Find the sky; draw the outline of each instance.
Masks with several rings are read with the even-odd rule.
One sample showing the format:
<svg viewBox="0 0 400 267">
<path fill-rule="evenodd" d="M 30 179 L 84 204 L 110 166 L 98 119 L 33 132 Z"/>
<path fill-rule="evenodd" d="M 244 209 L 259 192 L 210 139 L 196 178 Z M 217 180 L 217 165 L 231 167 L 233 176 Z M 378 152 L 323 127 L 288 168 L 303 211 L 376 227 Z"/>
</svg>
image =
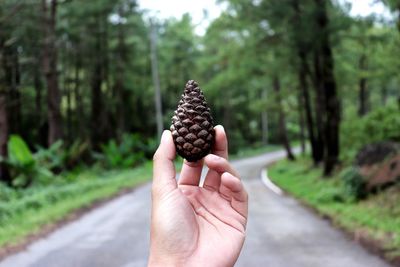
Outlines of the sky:
<svg viewBox="0 0 400 267">
<path fill-rule="evenodd" d="M 141 9 L 147 10 L 149 15 L 164 19 L 172 17 L 181 18 L 182 15 L 186 13 L 190 13 L 192 17 L 193 21 L 196 26 L 196 33 L 203 36 L 210 22 L 214 19 L 218 17 L 221 12 L 225 9 L 226 5 L 216 4 L 214 0 L 139 0 L 138 2 Z M 367 16 L 373 13 L 380 14 L 384 16 L 389 16 L 389 12 L 382 3 L 375 0 L 336 0 L 342 4 L 348 2 L 352 4 L 352 7 L 350 13 L 353 16 Z M 205 9 L 208 15 L 206 19 L 204 11 Z"/>
<path fill-rule="evenodd" d="M 181 18 L 182 14 L 189 13 L 192 17 L 193 22 L 196 26 L 196 33 L 200 35 L 204 35 L 206 29 L 211 21 L 218 17 L 224 9 L 226 5 L 222 5 L 216 4 L 216 0 L 140 0 L 138 1 L 140 9 L 145 9 L 149 10 L 149 14 L 163 19 L 171 17 Z M 207 12 L 207 18 L 205 18 L 204 10 L 208 11 Z"/>
</svg>

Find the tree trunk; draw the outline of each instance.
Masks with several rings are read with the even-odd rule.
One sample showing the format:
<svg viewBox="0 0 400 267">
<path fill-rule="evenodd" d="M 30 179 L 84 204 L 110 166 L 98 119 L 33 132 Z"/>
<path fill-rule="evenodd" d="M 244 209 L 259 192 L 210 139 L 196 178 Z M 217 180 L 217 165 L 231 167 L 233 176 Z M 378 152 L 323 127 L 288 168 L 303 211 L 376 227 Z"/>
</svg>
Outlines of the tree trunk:
<svg viewBox="0 0 400 267">
<path fill-rule="evenodd" d="M 94 49 L 93 60 L 94 60 L 91 81 L 91 139 L 94 150 L 99 150 L 101 144 L 104 140 L 104 127 L 103 123 L 104 113 L 103 96 L 102 92 L 103 74 L 104 71 L 103 66 L 102 54 L 101 45 L 101 26 L 98 20 L 97 23 L 96 36 L 96 41 Z"/>
<path fill-rule="evenodd" d="M 117 119 L 117 139 L 121 142 L 122 134 L 126 131 L 125 118 L 125 106 L 124 104 L 126 100 L 125 96 L 126 96 L 124 85 L 124 67 L 127 63 L 127 47 L 125 41 L 124 23 L 118 23 L 118 36 L 117 57 L 118 59 L 116 63 L 116 69 L 117 71 L 116 76 L 115 91 L 117 99 L 116 115 Z M 123 17 L 123 11 L 122 4 L 119 8 L 119 14 L 122 19 Z"/>
<path fill-rule="evenodd" d="M 105 91 L 102 95 L 104 99 L 112 99 L 113 90 L 110 81 L 110 76 L 109 45 L 109 32 L 108 13 L 105 9 L 104 11 L 100 16 L 100 25 L 99 23 L 101 29 L 100 34 L 100 46 L 102 66 L 102 86 L 104 86 Z M 103 101 L 102 125 L 103 128 L 102 141 L 103 142 L 111 138 L 116 138 L 117 127 L 115 127 L 114 101 Z"/>
<path fill-rule="evenodd" d="M 8 89 L 7 108 L 8 117 L 9 125 L 9 129 L 10 133 L 20 134 L 21 112 L 21 98 L 19 89 L 20 79 L 20 73 L 18 52 L 16 47 L 12 45 L 3 47 L 3 59 L 4 81 Z"/>
<path fill-rule="evenodd" d="M 324 148 L 325 144 L 324 137 L 324 125 L 323 118 L 325 111 L 324 103 L 325 99 L 324 91 L 323 76 L 321 68 L 321 61 L 320 56 L 317 49 L 314 53 L 314 78 L 315 100 L 316 127 L 316 160 L 318 163 L 323 161 L 325 149 Z"/>
<path fill-rule="evenodd" d="M 322 0 L 315 0 L 317 7 L 317 14 L 316 21 L 318 28 L 318 32 L 319 36 L 318 40 L 319 48 L 319 52 L 321 63 L 322 84 L 324 89 L 324 105 L 325 109 L 324 130 L 324 136 L 326 147 L 326 151 L 324 154 L 324 175 L 329 176 L 338 162 L 339 152 L 339 135 L 340 113 L 340 106 L 336 86 L 336 82 L 334 76 L 334 64 L 331 46 L 329 39 L 329 22 L 326 5 L 328 1 Z"/>
<path fill-rule="evenodd" d="M 69 144 L 73 142 L 72 141 L 74 135 L 72 129 L 72 94 L 69 81 L 68 73 L 66 73 L 66 76 L 65 87 L 64 87 L 67 100 L 67 139 Z"/>
<path fill-rule="evenodd" d="M 281 95 L 280 88 L 280 81 L 278 76 L 275 76 L 273 80 L 273 87 L 276 94 L 276 96 L 278 107 L 279 132 L 280 140 L 286 151 L 288 159 L 293 161 L 295 158 L 292 152 L 289 141 L 286 128 L 285 114 L 283 108 Z"/>
<path fill-rule="evenodd" d="M 85 115 L 83 109 L 82 98 L 80 90 L 80 77 L 79 73 L 82 66 L 81 56 L 79 52 L 77 52 L 76 51 L 75 59 L 75 63 L 74 84 L 74 92 L 76 107 L 76 125 L 77 129 L 76 130 L 78 134 L 79 138 L 84 138 L 85 134 L 85 128 L 83 123 L 85 122 Z M 75 48 L 79 51 L 80 47 L 78 46 Z"/>
<path fill-rule="evenodd" d="M 363 72 L 362 74 L 359 81 L 359 106 L 358 115 L 361 117 L 367 114 L 368 110 L 368 100 L 367 83 L 367 79 L 364 74 Z M 359 60 L 359 68 L 361 72 L 362 72 L 366 71 L 367 67 L 367 58 L 365 54 L 362 54 Z"/>
<path fill-rule="evenodd" d="M 55 32 L 56 22 L 57 0 L 51 0 L 48 4 L 48 0 L 42 0 L 42 8 L 44 40 L 43 49 L 43 69 L 46 80 L 47 88 L 48 122 L 49 126 L 48 137 L 48 145 L 50 145 L 62 138 L 62 117 L 60 109 L 61 98 L 58 81 L 57 64 L 56 34 Z"/>
<path fill-rule="evenodd" d="M 301 154 L 304 155 L 306 151 L 305 128 L 304 123 L 305 125 L 304 118 L 304 108 L 303 110 L 304 103 L 303 99 L 302 92 L 303 91 L 299 90 L 298 95 L 298 115 L 300 131 L 300 140 L 301 150 Z"/>
<path fill-rule="evenodd" d="M 308 69 L 306 56 L 305 52 L 300 50 L 298 53 L 300 60 L 299 70 L 298 72 L 300 88 L 302 93 L 302 97 L 304 102 L 304 106 L 306 122 L 307 126 L 309 141 L 310 139 L 311 151 L 314 165 L 317 165 L 322 159 L 320 155 L 320 150 L 321 150 L 319 142 L 317 142 L 314 119 L 312 113 L 312 109 L 310 97 L 307 80 L 306 78 L 308 73 L 307 69 Z"/>
<path fill-rule="evenodd" d="M 163 127 L 163 121 L 162 106 L 161 93 L 159 76 L 158 67 L 157 44 L 157 34 L 156 27 L 157 26 L 152 23 L 151 28 L 151 60 L 152 72 L 153 82 L 155 90 L 155 96 L 154 94 L 155 100 L 156 114 L 157 132 L 158 138 L 160 138 L 162 133 Z"/>
<path fill-rule="evenodd" d="M 397 28 L 400 34 L 400 1 L 397 7 L 397 12 L 398 16 L 397 21 Z"/>
<path fill-rule="evenodd" d="M 103 105 L 101 87 L 102 83 L 101 72 L 102 71 L 101 62 L 96 62 L 93 70 L 91 84 L 91 137 L 94 149 L 98 149 L 100 144 L 103 140 L 103 135 L 102 131 L 104 130 L 102 126 L 103 122 L 102 123 L 103 111 Z"/>
<path fill-rule="evenodd" d="M 264 108 L 263 110 L 262 108 L 261 119 L 262 137 L 262 141 L 264 145 L 268 145 L 269 130 L 268 127 L 268 114 L 266 108 Z M 262 89 L 261 95 L 261 99 L 264 101 L 266 101 L 267 97 L 267 91 L 266 89 Z"/>
<path fill-rule="evenodd" d="M 35 96 L 35 112 L 38 119 L 37 121 L 39 126 L 42 122 L 42 93 L 43 85 L 42 83 L 40 70 L 39 66 L 34 66 L 34 71 L 33 69 L 34 75 L 34 79 L 33 84 L 34 82 Z"/>
<path fill-rule="evenodd" d="M 2 32 L 0 32 L 0 76 L 0 156 L 4 159 L 8 157 L 7 145 L 9 136 L 9 132 L 7 108 L 7 90 L 8 90 L 5 77 L 6 68 L 4 50 L 4 45 L 5 39 L 2 35 Z M 0 181 L 6 182 L 7 184 L 11 184 L 10 176 L 6 164 L 0 161 Z"/>
<path fill-rule="evenodd" d="M 9 131 L 8 130 L 7 105 L 6 94 L 5 89 L 3 84 L 0 84 L 0 157 L 4 159 L 7 158 L 8 154 L 7 148 L 8 138 Z M 10 177 L 6 164 L 2 162 L 0 162 L 0 180 L 9 184 L 11 183 Z"/>
<path fill-rule="evenodd" d="M 310 142 L 311 148 L 311 152 L 314 164 L 315 165 L 322 161 L 322 157 L 320 155 L 321 151 L 320 145 L 317 141 L 315 126 L 312 109 L 308 84 L 307 81 L 307 77 L 308 75 L 312 81 L 313 79 L 307 60 L 307 56 L 308 44 L 302 39 L 304 38 L 300 33 L 304 30 L 301 26 L 302 15 L 299 4 L 299 0 L 292 0 L 291 4 L 294 11 L 294 15 L 292 19 L 293 30 L 296 34 L 295 35 L 295 44 L 297 48 L 297 55 L 299 60 L 298 69 L 298 74 L 299 84 L 301 92 L 301 97 L 300 101 L 301 105 L 304 105 L 305 119 L 307 128 L 308 136 Z"/>
</svg>

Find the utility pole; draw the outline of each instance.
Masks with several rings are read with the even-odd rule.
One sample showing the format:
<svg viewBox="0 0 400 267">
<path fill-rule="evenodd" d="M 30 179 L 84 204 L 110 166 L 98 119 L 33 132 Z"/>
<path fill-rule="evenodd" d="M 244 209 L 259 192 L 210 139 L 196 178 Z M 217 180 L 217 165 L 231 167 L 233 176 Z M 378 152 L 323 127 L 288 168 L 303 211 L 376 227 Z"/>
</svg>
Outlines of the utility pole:
<svg viewBox="0 0 400 267">
<path fill-rule="evenodd" d="M 152 74 L 153 82 L 155 90 L 155 99 L 156 114 L 157 130 L 158 138 L 160 138 L 163 130 L 162 111 L 161 94 L 159 76 L 158 69 L 157 46 L 157 31 L 156 26 L 153 20 L 151 20 L 151 34 L 150 38 L 151 42 L 151 58 Z"/>
</svg>

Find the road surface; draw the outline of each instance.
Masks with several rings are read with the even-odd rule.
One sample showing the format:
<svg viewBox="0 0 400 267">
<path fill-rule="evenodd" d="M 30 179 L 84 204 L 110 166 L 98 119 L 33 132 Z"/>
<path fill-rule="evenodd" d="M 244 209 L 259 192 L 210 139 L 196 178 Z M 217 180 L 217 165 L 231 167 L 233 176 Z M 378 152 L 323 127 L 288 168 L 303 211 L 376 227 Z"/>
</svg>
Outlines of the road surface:
<svg viewBox="0 0 400 267">
<path fill-rule="evenodd" d="M 355 242 L 349 240 L 339 231 L 332 228 L 329 223 L 319 218 L 303 207 L 296 201 L 290 197 L 278 195 L 264 186 L 260 178 L 260 174 L 263 167 L 267 163 L 283 157 L 285 153 L 278 151 L 247 159 L 234 161 L 234 165 L 241 175 L 250 197 L 250 207 L 246 241 L 242 252 L 236 266 L 297 267 L 383 267 L 389 266 L 377 257 L 369 254 Z M 32 244 L 24 251 L 9 257 L 0 263 L 0 267 L 125 267 L 146 266 L 149 242 L 150 194 L 150 184 L 145 184 L 129 194 L 116 199 L 58 230 L 47 237 Z"/>
</svg>

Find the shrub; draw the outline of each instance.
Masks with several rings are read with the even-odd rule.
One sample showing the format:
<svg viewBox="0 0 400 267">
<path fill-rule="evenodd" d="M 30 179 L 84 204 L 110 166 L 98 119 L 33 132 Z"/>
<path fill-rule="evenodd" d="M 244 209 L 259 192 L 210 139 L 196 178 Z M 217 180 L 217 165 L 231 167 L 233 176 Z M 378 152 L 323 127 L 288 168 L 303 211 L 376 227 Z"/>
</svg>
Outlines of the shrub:
<svg viewBox="0 0 400 267">
<path fill-rule="evenodd" d="M 1 159 L 1 161 L 5 162 L 9 168 L 11 176 L 13 177 L 12 184 L 15 187 L 28 187 L 33 181 L 38 180 L 42 178 L 47 178 L 52 176 L 52 173 L 48 169 L 43 166 L 39 164 L 35 158 L 25 142 L 20 136 L 16 135 L 11 135 L 8 142 L 8 159 Z"/>
<path fill-rule="evenodd" d="M 38 163 L 42 166 L 44 166 L 49 169 L 58 172 L 60 172 L 64 165 L 64 161 L 65 161 L 64 157 L 63 148 L 63 142 L 64 141 L 60 140 L 51 145 L 49 148 L 38 147 L 38 149 L 35 155 L 35 157 Z"/>
<path fill-rule="evenodd" d="M 347 162 L 352 162 L 357 152 L 363 147 L 368 144 L 383 141 L 391 141 L 400 142 L 400 116 L 398 115 L 400 112 L 399 107 L 395 105 L 390 105 L 385 107 L 379 108 L 371 112 L 362 118 L 356 117 L 352 117 L 343 122 L 341 126 L 341 159 Z"/>
<path fill-rule="evenodd" d="M 145 156 L 144 149 L 145 145 L 138 134 L 124 134 L 122 137 L 121 142 L 118 144 L 116 140 L 110 140 L 108 143 L 101 145 L 101 153 L 95 153 L 94 156 L 97 159 L 106 167 L 111 168 L 129 168 L 134 166 L 139 163 L 144 162 Z"/>
<path fill-rule="evenodd" d="M 77 140 L 69 146 L 64 145 L 63 141 L 59 140 L 51 145 L 49 148 L 38 147 L 36 152 L 34 156 L 40 165 L 45 167 L 51 170 L 56 173 L 75 167 L 82 157 L 89 152 L 89 144 L 87 141 L 83 142 Z"/>
<path fill-rule="evenodd" d="M 366 189 L 366 179 L 361 175 L 356 167 L 349 167 L 342 171 L 341 175 L 340 175 L 343 181 L 344 186 L 344 190 L 346 194 L 346 195 L 355 200 L 358 200 L 366 197 L 367 194 Z"/>
</svg>

